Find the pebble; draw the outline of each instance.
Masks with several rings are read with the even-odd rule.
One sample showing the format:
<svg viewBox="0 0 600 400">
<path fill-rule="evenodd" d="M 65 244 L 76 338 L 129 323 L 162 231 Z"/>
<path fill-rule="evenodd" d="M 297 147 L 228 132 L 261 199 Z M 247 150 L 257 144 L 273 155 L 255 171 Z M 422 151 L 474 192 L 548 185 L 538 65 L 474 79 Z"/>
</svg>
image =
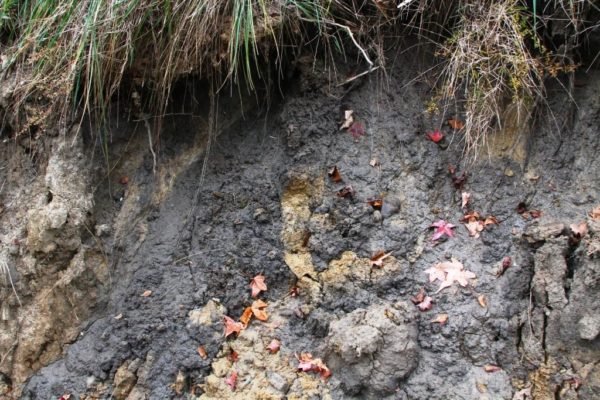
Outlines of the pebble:
<svg viewBox="0 0 600 400">
<path fill-rule="evenodd" d="M 372 215 L 373 222 L 377 223 L 381 223 L 383 219 L 382 213 L 378 210 L 375 210 Z"/>
<path fill-rule="evenodd" d="M 281 375 L 277 373 L 268 371 L 270 372 L 267 372 L 267 378 L 271 386 L 275 389 L 280 392 L 287 393 L 290 387 L 290 385 L 287 379 Z"/>
</svg>

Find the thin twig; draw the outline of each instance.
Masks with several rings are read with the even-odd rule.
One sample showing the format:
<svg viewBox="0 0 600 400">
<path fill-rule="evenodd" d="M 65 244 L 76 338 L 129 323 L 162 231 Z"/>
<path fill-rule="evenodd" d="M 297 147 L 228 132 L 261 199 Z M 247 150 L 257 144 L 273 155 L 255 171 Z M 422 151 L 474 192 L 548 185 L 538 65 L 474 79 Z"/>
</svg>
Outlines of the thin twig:
<svg viewBox="0 0 600 400">
<path fill-rule="evenodd" d="M 362 72 L 361 73 L 351 77 L 344 81 L 336 85 L 339 87 L 351 82 L 357 79 L 374 71 L 378 69 L 380 67 L 378 66 L 377 66 L 373 68 L 369 68 L 369 69 Z"/>
<path fill-rule="evenodd" d="M 154 176 L 156 174 L 156 170 L 157 160 L 156 154 L 153 148 L 152 135 L 152 131 L 150 125 L 148 121 L 148 117 L 144 116 L 144 121 L 147 131 L 148 135 L 149 147 L 153 157 L 153 172 Z"/>
<path fill-rule="evenodd" d="M 13 281 L 12 278 L 9 267 L 7 263 L 3 258 L 1 261 L 0 259 L 0 266 L 3 271 L 6 275 L 7 276 L 12 288 L 18 302 L 22 308 L 22 304 L 20 299 L 18 295 Z"/>
<path fill-rule="evenodd" d="M 0 359 L 0 367 L 4 362 L 5 360 L 8 356 L 14 349 L 18 344 L 18 340 L 19 339 L 15 340 L 9 349 L 5 352 Z"/>
<path fill-rule="evenodd" d="M 364 58 L 370 66 L 370 69 L 374 68 L 374 64 L 369 57 L 367 53 L 360 45 L 356 40 L 351 30 L 348 26 L 340 24 L 337 23 L 332 21 L 328 21 L 327 23 L 333 26 L 337 26 L 338 27 L 346 30 L 350 38 L 354 44 L 357 49 L 361 52 Z"/>
</svg>

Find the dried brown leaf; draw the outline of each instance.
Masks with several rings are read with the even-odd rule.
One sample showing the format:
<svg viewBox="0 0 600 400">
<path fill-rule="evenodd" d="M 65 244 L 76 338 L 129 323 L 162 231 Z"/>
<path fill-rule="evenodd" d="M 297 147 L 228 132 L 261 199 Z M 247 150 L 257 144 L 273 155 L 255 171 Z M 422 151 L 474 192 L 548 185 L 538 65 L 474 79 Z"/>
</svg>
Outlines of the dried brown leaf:
<svg viewBox="0 0 600 400">
<path fill-rule="evenodd" d="M 463 128 L 464 128 L 465 125 L 464 122 L 456 118 L 449 118 L 447 122 L 450 127 L 455 130 L 459 130 Z"/>
<path fill-rule="evenodd" d="M 197 351 L 199 355 L 202 359 L 206 359 L 208 356 L 205 347 L 201 345 L 197 349 Z"/>
<path fill-rule="evenodd" d="M 253 314 L 258 320 L 263 321 L 267 321 L 268 317 L 267 312 L 263 309 L 267 307 L 267 303 L 261 300 L 257 300 L 252 303 L 251 309 Z"/>
<path fill-rule="evenodd" d="M 573 232 L 574 236 L 578 238 L 582 238 L 586 236 L 588 232 L 588 226 L 586 222 L 585 221 L 578 224 L 571 224 L 570 227 L 571 231 Z"/>
<path fill-rule="evenodd" d="M 370 264 L 371 268 L 375 268 L 376 267 L 381 268 L 383 265 L 383 260 L 389 257 L 392 253 L 386 253 L 382 250 L 380 250 L 373 255 L 370 260 Z"/>
<path fill-rule="evenodd" d="M 461 208 L 463 208 L 463 209 L 470 203 L 471 199 L 471 194 L 467 192 L 462 192 L 461 195 L 462 203 Z"/>
<path fill-rule="evenodd" d="M 239 334 L 243 328 L 243 324 L 241 322 L 237 322 L 231 318 L 227 316 L 224 316 L 224 320 L 225 330 L 224 334 L 226 338 L 227 337 L 232 334 L 235 333 L 239 335 Z"/>
<path fill-rule="evenodd" d="M 483 308 L 487 308 L 487 299 L 485 295 L 482 294 L 477 297 L 477 298 L 479 305 Z"/>
<path fill-rule="evenodd" d="M 501 370 L 501 368 L 500 367 L 495 365 L 488 364 L 484 366 L 484 371 L 490 373 L 497 372 Z"/>
<path fill-rule="evenodd" d="M 448 314 L 439 314 L 430 322 L 433 323 L 438 323 L 441 325 L 445 325 L 448 320 Z"/>
<path fill-rule="evenodd" d="M 342 178 L 338 168 L 336 167 L 338 166 L 333 166 L 328 172 L 328 176 L 330 177 L 333 182 L 338 183 L 342 181 Z"/>
<path fill-rule="evenodd" d="M 265 278 L 262 274 L 258 274 L 252 279 L 250 284 L 251 290 L 251 295 L 252 297 L 256 297 L 261 293 L 259 292 L 265 291 L 267 290 L 267 286 L 265 282 Z"/>
<path fill-rule="evenodd" d="M 344 115 L 344 121 L 340 127 L 340 130 L 344 129 L 348 129 L 352 125 L 354 121 L 353 116 L 353 110 L 345 110 Z"/>
<path fill-rule="evenodd" d="M 276 353 L 279 351 L 281 344 L 279 340 L 275 339 L 273 339 L 269 344 L 267 347 L 267 350 L 272 354 Z"/>
</svg>

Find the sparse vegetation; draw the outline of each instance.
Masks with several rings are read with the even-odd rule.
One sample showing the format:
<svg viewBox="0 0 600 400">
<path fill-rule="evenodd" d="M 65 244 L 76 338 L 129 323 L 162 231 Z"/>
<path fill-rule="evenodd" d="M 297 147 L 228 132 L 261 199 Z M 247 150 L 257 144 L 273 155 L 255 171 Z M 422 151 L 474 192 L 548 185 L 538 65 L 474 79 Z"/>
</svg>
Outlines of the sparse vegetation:
<svg viewBox="0 0 600 400">
<path fill-rule="evenodd" d="M 64 121 L 73 115 L 89 113 L 105 119 L 109 103 L 117 96 L 128 96 L 124 88 L 143 90 L 145 95 L 141 104 L 145 112 L 160 114 L 168 103 L 173 83 L 184 76 L 193 75 L 212 80 L 217 88 L 228 82 L 244 85 L 251 91 L 261 78 L 262 64 L 275 63 L 279 69 L 306 44 L 313 46 L 316 55 L 352 51 L 365 61 L 365 68 L 385 67 L 384 43 L 398 32 L 411 32 L 431 39 L 439 45 L 444 62 L 440 91 L 442 98 L 463 100 L 466 118 L 465 139 L 467 151 L 483 144 L 506 99 L 532 105 L 543 92 L 543 82 L 548 73 L 571 70 L 573 61 L 556 63 L 557 52 L 546 50 L 539 36 L 551 18 L 564 18 L 573 33 L 582 32 L 583 16 L 592 3 L 588 0 L 556 0 L 541 10 L 536 0 L 530 10 L 522 0 L 481 1 L 457 0 L 398 1 L 387 0 L 121 0 L 108 2 L 99 0 L 30 0 L 26 1 L 0 0 L 0 33 L 2 61 L 0 80 L 11 96 L 3 105 L 17 134 L 33 124 L 44 130 L 44 124 L 58 116 Z M 32 101 L 43 106 L 31 107 Z"/>
</svg>

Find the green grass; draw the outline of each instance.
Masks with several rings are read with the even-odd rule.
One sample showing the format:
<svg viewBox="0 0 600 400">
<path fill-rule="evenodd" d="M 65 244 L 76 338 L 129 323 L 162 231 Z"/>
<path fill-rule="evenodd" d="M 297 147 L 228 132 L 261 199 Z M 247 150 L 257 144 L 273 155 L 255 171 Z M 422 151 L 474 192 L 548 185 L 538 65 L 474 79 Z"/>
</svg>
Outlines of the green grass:
<svg viewBox="0 0 600 400">
<path fill-rule="evenodd" d="M 184 76 L 193 75 L 213 81 L 217 89 L 227 82 L 246 86 L 251 92 L 263 78 L 261 66 L 274 60 L 280 69 L 284 60 L 300 52 L 307 43 L 316 43 L 319 51 L 344 52 L 350 50 L 379 67 L 385 67 L 385 43 L 403 32 L 412 31 L 441 45 L 446 62 L 444 90 L 462 88 L 474 98 L 481 95 L 483 89 L 494 86 L 527 88 L 541 80 L 532 69 L 528 69 L 521 62 L 539 60 L 546 55 L 530 47 L 531 39 L 536 39 L 541 10 L 536 0 L 531 11 L 526 9 L 522 0 L 413 0 L 400 10 L 394 0 L 40 0 L 0 0 L 0 50 L 3 60 L 0 82 L 17 75 L 22 83 L 14 90 L 10 114 L 23 115 L 22 125 L 40 124 L 56 113 L 66 120 L 75 115 L 91 114 L 104 120 L 109 105 L 127 78 L 130 87 L 144 88 L 143 113 L 161 114 L 170 100 L 172 84 Z M 504 4 L 517 13 L 504 21 L 499 21 L 499 41 L 503 47 L 494 62 L 483 68 L 472 61 L 485 57 L 490 48 L 474 42 L 481 39 L 468 30 L 468 18 L 474 7 L 489 9 L 495 4 Z M 553 10 L 563 9 L 574 25 L 581 20 L 580 11 L 588 0 L 553 0 Z M 45 99 L 45 111 L 32 116 L 25 106 L 30 99 Z M 457 51 L 454 44 L 468 42 L 469 54 Z M 528 28 L 517 32 L 512 28 L 515 18 Z M 484 107 L 476 111 L 490 116 L 490 109 Z M 532 95 L 535 91 L 516 94 Z"/>
</svg>

